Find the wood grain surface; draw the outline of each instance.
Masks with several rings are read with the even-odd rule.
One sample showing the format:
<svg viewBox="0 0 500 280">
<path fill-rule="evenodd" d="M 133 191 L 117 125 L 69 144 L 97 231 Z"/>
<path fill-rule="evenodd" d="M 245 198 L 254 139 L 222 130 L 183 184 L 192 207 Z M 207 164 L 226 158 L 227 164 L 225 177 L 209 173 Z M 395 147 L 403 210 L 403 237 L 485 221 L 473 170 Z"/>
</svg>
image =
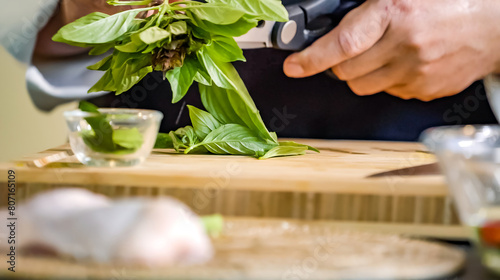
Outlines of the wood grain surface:
<svg viewBox="0 0 500 280">
<path fill-rule="evenodd" d="M 64 185 L 91 185 L 178 188 L 196 188 L 211 187 L 228 188 L 232 190 L 267 191 L 316 192 L 324 193 L 417 196 L 446 196 L 448 192 L 442 175 L 389 176 L 380 178 L 366 178 L 376 173 L 432 163 L 436 161 L 435 157 L 427 152 L 420 143 L 352 141 L 315 140 L 296 140 L 302 143 L 311 145 L 320 149 L 320 154 L 310 152 L 304 156 L 257 160 L 250 157 L 202 155 L 180 155 L 168 150 L 155 150 L 145 163 L 141 166 L 125 168 L 98 168 L 86 167 L 79 163 L 74 156 L 64 158 L 64 153 L 70 150 L 68 145 L 26 157 L 16 162 L 0 163 L 0 172 L 4 173 L 11 168 L 17 172 L 17 183 L 38 183 Z M 0 182 L 6 182 L 8 176 L 0 176 Z"/>
<path fill-rule="evenodd" d="M 125 267 L 117 265 L 101 265 L 80 263 L 70 260 L 62 260 L 54 257 L 28 256 L 18 256 L 17 273 L 11 273 L 5 269 L 0 271 L 0 276 L 17 277 L 23 279 L 189 279 L 429 279 L 452 275 L 463 267 L 465 257 L 463 251 L 443 244 L 408 238 L 397 235 L 340 228 L 332 222 L 303 222 L 279 219 L 242 219 L 228 218 L 222 236 L 213 240 L 216 251 L 216 257 L 206 265 L 190 267 L 172 267 L 156 269 Z M 4 264 L 6 256 L 2 253 L 0 260 Z"/>
</svg>

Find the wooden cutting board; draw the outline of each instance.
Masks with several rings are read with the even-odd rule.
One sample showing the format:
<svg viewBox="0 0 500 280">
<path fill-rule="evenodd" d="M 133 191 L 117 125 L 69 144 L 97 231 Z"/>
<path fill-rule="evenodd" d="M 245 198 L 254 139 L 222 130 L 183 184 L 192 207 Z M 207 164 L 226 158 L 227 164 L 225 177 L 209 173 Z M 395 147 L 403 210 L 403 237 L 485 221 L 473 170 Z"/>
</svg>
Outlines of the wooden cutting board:
<svg viewBox="0 0 500 280">
<path fill-rule="evenodd" d="M 62 260 L 55 258 L 18 256 L 17 273 L 12 273 L 4 269 L 0 271 L 0 276 L 18 277 L 22 279 L 151 279 L 431 279 L 452 275 L 462 268 L 465 259 L 463 251 L 443 244 L 378 233 L 340 229 L 330 222 L 302 222 L 286 220 L 258 219 L 242 219 L 228 218 L 225 223 L 223 235 L 213 240 L 216 251 L 216 257 L 207 264 L 193 267 L 175 267 L 152 269 L 76 263 L 70 260 Z M 5 263 L 6 254 L 1 254 L 0 262 Z"/>
<path fill-rule="evenodd" d="M 313 140 L 295 140 L 316 147 L 322 152 L 318 154 L 311 152 L 303 156 L 259 160 L 249 157 L 236 156 L 184 155 L 175 154 L 169 150 L 155 150 L 144 165 L 127 168 L 97 168 L 85 167 L 77 161 L 74 156 L 63 157 L 70 150 L 69 146 L 63 146 L 29 156 L 15 163 L 0 163 L 0 170 L 3 174 L 10 169 L 15 169 L 17 183 L 39 183 L 65 185 L 91 185 L 181 188 L 219 187 L 236 190 L 279 191 L 333 193 L 415 196 L 446 196 L 448 192 L 443 177 L 439 175 L 394 176 L 377 178 L 368 178 L 368 176 L 380 172 L 432 163 L 436 161 L 435 157 L 427 152 L 422 144 L 417 143 Z M 8 176 L 0 176 L 0 183 L 6 182 Z"/>
</svg>

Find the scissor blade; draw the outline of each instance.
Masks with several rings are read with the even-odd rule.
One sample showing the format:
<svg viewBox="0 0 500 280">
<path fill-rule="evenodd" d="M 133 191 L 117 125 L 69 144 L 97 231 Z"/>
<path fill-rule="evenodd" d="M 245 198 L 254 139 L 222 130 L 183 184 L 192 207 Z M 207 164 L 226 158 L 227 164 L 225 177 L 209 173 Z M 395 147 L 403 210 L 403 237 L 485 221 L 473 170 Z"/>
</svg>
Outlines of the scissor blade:
<svg viewBox="0 0 500 280">
<path fill-rule="evenodd" d="M 267 48 L 266 44 L 263 42 L 238 42 L 237 40 L 238 46 L 242 49 L 256 49 Z"/>
<path fill-rule="evenodd" d="M 272 41 L 271 36 L 272 38 L 272 33 L 275 23 L 271 21 L 265 21 L 261 23 L 260 22 L 259 26 L 252 29 L 246 34 L 242 36 L 234 38 L 239 46 L 243 49 L 271 48 L 273 47 Z"/>
<path fill-rule="evenodd" d="M 392 176 L 414 176 L 433 175 L 437 175 L 441 174 L 441 172 L 438 163 L 432 163 L 428 164 L 398 169 L 377 173 L 367 176 L 367 178 L 376 178 Z"/>
</svg>

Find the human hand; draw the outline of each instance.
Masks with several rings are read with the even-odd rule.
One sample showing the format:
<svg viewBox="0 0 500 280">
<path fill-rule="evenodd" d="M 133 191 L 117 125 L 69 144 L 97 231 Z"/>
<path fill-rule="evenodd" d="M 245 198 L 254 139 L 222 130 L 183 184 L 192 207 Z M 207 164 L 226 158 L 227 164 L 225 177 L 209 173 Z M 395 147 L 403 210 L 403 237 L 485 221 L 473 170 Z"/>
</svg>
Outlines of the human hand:
<svg viewBox="0 0 500 280">
<path fill-rule="evenodd" d="M 370 95 L 382 91 L 406 99 L 415 98 L 426 101 L 459 93 L 475 81 L 493 72 L 500 73 L 500 1 L 490 0 L 369 0 L 358 8 L 350 12 L 335 29 L 302 52 L 292 55 L 285 61 L 284 70 L 288 76 L 298 78 L 310 76 L 331 68 L 340 79 L 346 81 L 355 94 L 362 95 Z"/>
</svg>

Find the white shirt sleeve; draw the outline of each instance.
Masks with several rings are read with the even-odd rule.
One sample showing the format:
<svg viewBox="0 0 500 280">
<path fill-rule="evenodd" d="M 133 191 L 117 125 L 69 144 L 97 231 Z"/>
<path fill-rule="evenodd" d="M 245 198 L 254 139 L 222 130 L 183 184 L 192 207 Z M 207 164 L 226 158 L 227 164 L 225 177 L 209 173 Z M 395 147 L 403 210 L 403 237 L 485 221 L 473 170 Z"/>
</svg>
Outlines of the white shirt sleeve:
<svg viewBox="0 0 500 280">
<path fill-rule="evenodd" d="M 489 102 L 492 109 L 495 114 L 496 118 L 500 121 L 500 75 L 490 74 L 484 80 L 485 87 L 488 97 Z"/>
<path fill-rule="evenodd" d="M 28 91 L 33 102 L 39 109 L 48 111 L 61 104 L 79 99 L 84 99 L 98 96 L 105 93 L 87 95 L 87 90 L 103 76 L 102 72 L 88 70 L 85 68 L 103 58 L 99 56 L 95 57 L 85 56 L 55 61 L 32 62 L 32 56 L 38 32 L 48 21 L 52 16 L 58 5 L 58 0 L 24 0 L 22 1 L 8 1 L 2 8 L 9 13 L 2 13 L 0 17 L 0 44 L 19 61 L 27 66 L 26 78 Z"/>
</svg>

